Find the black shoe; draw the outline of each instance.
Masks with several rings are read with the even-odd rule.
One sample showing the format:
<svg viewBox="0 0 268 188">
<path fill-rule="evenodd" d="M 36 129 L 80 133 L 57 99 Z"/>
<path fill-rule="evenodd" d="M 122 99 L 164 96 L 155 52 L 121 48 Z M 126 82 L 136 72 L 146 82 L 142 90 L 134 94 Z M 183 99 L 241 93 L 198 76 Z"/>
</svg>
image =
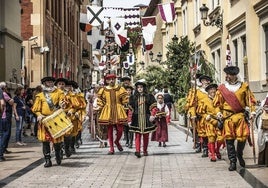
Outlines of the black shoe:
<svg viewBox="0 0 268 188">
<path fill-rule="evenodd" d="M 166 147 L 166 144 L 164 142 L 163 147 Z"/>
<path fill-rule="evenodd" d="M 115 154 L 114 153 L 114 151 L 110 151 L 106 154 L 111 155 Z"/>
<path fill-rule="evenodd" d="M 195 151 L 196 153 L 200 153 L 201 151 L 201 147 L 197 147 Z"/>
<path fill-rule="evenodd" d="M 53 166 L 52 165 L 52 163 L 50 159 L 46 159 L 46 163 L 44 165 L 45 168 Z"/>
<path fill-rule="evenodd" d="M 245 166 L 245 162 L 243 158 L 240 159 L 239 157 L 238 160 L 239 158 L 239 162 L 240 166 L 244 168 Z"/>
<path fill-rule="evenodd" d="M 5 149 L 4 153 L 7 154 L 13 153 L 12 152 L 6 149 Z"/>
<path fill-rule="evenodd" d="M 60 159 L 62 158 L 56 158 L 56 163 L 59 165 L 61 165 L 62 160 Z"/>
<path fill-rule="evenodd" d="M 71 148 L 70 150 L 71 154 L 76 154 L 76 152 L 75 148 Z"/>
<path fill-rule="evenodd" d="M 5 157 L 0 157 L 0 162 L 6 161 Z"/>
<path fill-rule="evenodd" d="M 231 171 L 235 171 L 236 169 L 236 163 L 235 162 L 231 162 L 229 167 L 228 170 Z"/>
<path fill-rule="evenodd" d="M 130 144 L 129 146 L 130 150 L 132 148 L 132 144 Z"/>
<path fill-rule="evenodd" d="M 68 159 L 71 155 L 71 152 L 69 150 L 65 150 L 65 154 Z"/>
<path fill-rule="evenodd" d="M 158 147 L 161 147 L 161 142 L 159 142 Z"/>
<path fill-rule="evenodd" d="M 135 156 L 138 158 L 141 158 L 141 156 L 140 152 L 135 152 Z"/>
</svg>

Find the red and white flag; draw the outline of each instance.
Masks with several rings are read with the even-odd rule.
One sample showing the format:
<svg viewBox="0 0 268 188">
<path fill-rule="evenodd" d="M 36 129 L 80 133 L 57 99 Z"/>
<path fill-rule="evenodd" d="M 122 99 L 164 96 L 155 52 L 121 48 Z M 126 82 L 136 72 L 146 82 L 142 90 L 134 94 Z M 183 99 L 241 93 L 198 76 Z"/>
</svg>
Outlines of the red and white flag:
<svg viewBox="0 0 268 188">
<path fill-rule="evenodd" d="M 175 18 L 175 13 L 174 2 L 172 2 L 168 3 L 158 4 L 158 7 L 160 15 L 163 21 L 165 21 L 167 23 L 173 23 L 173 22 Z"/>
<path fill-rule="evenodd" d="M 230 47 L 229 44 L 229 34 L 227 37 L 227 41 L 226 56 L 226 66 L 232 66 L 231 53 Z"/>
<path fill-rule="evenodd" d="M 156 21 L 156 17 L 154 16 L 150 16 L 152 17 L 142 17 L 142 32 L 145 44 L 145 49 L 147 50 L 151 50 L 153 47 L 153 41 L 155 34 L 156 28 L 157 30 Z"/>
</svg>

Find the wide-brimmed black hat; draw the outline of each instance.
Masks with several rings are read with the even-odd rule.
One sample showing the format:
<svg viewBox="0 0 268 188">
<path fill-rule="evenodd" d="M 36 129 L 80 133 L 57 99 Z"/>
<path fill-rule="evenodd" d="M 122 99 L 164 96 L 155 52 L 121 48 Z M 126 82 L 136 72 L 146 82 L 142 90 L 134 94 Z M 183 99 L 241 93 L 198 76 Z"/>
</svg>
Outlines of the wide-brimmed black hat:
<svg viewBox="0 0 268 188">
<path fill-rule="evenodd" d="M 55 82 L 54 81 L 54 85 L 56 85 L 60 82 L 64 82 L 65 84 L 69 81 L 67 79 L 63 78 L 57 78 Z"/>
<path fill-rule="evenodd" d="M 233 75 L 237 75 L 238 74 L 240 70 L 239 67 L 235 66 L 226 66 L 223 70 L 226 74 Z"/>
<path fill-rule="evenodd" d="M 201 75 L 199 78 L 200 83 L 201 81 L 202 80 L 204 79 L 209 81 L 212 82 L 213 81 L 211 77 L 206 75 Z"/>
<path fill-rule="evenodd" d="M 143 81 L 138 80 L 135 84 L 136 88 L 138 85 L 143 85 L 141 86 L 146 87 L 146 83 Z"/>
<path fill-rule="evenodd" d="M 121 82 L 125 81 L 126 80 L 132 81 L 130 80 L 132 79 L 128 76 L 125 76 L 121 78 Z"/>
<path fill-rule="evenodd" d="M 55 78 L 50 76 L 46 76 L 48 77 L 43 77 L 41 80 L 41 82 L 42 84 L 47 81 L 51 81 L 55 82 Z"/>
<path fill-rule="evenodd" d="M 208 91 L 209 90 L 213 88 L 216 88 L 217 90 L 218 86 L 217 84 L 209 84 L 205 89 L 207 93 Z"/>
</svg>

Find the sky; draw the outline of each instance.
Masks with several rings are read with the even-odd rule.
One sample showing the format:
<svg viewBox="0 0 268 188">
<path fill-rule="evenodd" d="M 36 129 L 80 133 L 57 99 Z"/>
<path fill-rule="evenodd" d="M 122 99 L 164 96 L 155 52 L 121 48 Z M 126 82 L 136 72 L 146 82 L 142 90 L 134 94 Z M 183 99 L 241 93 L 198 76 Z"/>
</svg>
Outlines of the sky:
<svg viewBox="0 0 268 188">
<path fill-rule="evenodd" d="M 149 4 L 151 0 L 103 0 L 103 7 L 114 7 L 127 8 L 131 8 L 135 6 L 136 5 L 140 4 L 149 5 Z"/>
</svg>

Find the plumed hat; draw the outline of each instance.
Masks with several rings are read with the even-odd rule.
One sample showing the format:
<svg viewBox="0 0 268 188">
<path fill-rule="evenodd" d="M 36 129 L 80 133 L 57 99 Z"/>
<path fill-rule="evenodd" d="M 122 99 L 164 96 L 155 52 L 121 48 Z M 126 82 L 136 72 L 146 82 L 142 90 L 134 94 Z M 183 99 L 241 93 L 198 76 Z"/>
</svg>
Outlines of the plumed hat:
<svg viewBox="0 0 268 188">
<path fill-rule="evenodd" d="M 215 88 L 216 88 L 217 90 L 218 86 L 217 84 L 209 84 L 205 89 L 207 93 L 210 89 Z"/>
<path fill-rule="evenodd" d="M 223 70 L 226 74 L 233 75 L 237 75 L 238 74 L 240 70 L 239 67 L 235 66 L 226 66 Z"/>
<path fill-rule="evenodd" d="M 41 80 L 41 82 L 42 84 L 47 81 L 51 81 L 55 82 L 55 78 L 50 76 L 46 76 L 48 77 L 43 77 Z"/>
<path fill-rule="evenodd" d="M 107 74 L 105 77 L 105 79 L 108 79 L 114 78 L 118 77 L 114 74 Z"/>
<path fill-rule="evenodd" d="M 201 81 L 202 80 L 204 79 L 209 81 L 212 82 L 213 81 L 211 77 L 205 75 L 201 75 L 199 78 L 200 83 Z"/>
<path fill-rule="evenodd" d="M 67 79 L 63 78 L 57 78 L 54 84 L 55 85 L 56 85 L 60 82 L 64 82 L 65 84 L 69 81 Z"/>
</svg>

